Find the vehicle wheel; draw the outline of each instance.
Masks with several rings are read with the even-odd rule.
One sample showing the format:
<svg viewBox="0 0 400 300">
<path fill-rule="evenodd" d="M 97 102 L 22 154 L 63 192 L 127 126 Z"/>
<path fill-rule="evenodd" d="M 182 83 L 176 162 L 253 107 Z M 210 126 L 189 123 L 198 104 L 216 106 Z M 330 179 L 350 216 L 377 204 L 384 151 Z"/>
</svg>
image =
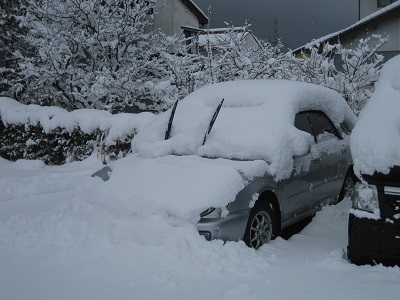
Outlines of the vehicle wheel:
<svg viewBox="0 0 400 300">
<path fill-rule="evenodd" d="M 243 239 L 247 246 L 257 249 L 262 245 L 266 243 L 275 238 L 276 230 L 276 220 L 275 213 L 272 207 L 272 205 L 265 201 L 257 201 L 255 205 L 251 210 L 249 218 Z"/>
<path fill-rule="evenodd" d="M 338 202 L 338 203 L 342 201 L 345 197 L 349 197 L 352 195 L 357 178 L 354 174 L 352 170 L 353 169 L 349 169 L 346 176 L 341 190 L 339 195 Z"/>
</svg>

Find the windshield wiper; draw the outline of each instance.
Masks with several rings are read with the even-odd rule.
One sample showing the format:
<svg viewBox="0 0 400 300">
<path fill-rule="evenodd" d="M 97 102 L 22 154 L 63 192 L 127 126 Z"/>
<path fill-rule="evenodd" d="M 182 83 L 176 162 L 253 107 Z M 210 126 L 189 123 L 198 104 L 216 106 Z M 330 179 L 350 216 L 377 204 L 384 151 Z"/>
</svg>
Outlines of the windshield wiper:
<svg viewBox="0 0 400 300">
<path fill-rule="evenodd" d="M 217 107 L 209 124 L 208 129 L 204 137 L 203 144 L 201 145 L 204 145 L 206 141 L 207 137 L 211 131 L 217 117 L 224 101 L 224 99 L 222 99 L 222 100 Z"/>
<path fill-rule="evenodd" d="M 169 120 L 167 128 L 165 135 L 165 140 L 168 140 L 170 137 L 171 130 L 172 126 L 172 124 L 174 117 L 177 105 L 179 100 L 176 100 L 176 101 L 173 106 Z"/>
</svg>

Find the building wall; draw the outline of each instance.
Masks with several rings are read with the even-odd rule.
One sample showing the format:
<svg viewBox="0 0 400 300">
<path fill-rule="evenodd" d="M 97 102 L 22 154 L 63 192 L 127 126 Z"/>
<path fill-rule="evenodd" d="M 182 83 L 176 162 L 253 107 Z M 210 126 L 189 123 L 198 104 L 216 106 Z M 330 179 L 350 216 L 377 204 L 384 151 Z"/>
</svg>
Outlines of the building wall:
<svg viewBox="0 0 400 300">
<path fill-rule="evenodd" d="M 360 19 L 361 19 L 377 11 L 378 9 L 377 4 L 377 0 L 359 0 L 359 9 Z"/>
<path fill-rule="evenodd" d="M 400 16 L 398 16 L 389 20 L 382 21 L 377 25 L 373 27 L 369 28 L 361 33 L 355 35 L 350 39 L 346 39 L 341 41 L 344 47 L 352 48 L 352 46 L 355 46 L 355 41 L 360 39 L 372 36 L 374 34 L 378 34 L 384 37 L 384 36 L 389 35 L 389 42 L 382 46 L 381 51 L 400 51 Z"/>
<path fill-rule="evenodd" d="M 384 56 L 384 62 L 395 56 L 400 54 L 400 12 L 399 15 L 387 20 L 382 21 L 378 24 L 369 28 L 362 32 L 354 35 L 350 37 L 342 38 L 341 42 L 344 48 L 353 48 L 357 46 L 357 40 L 364 38 L 370 37 L 374 34 L 378 34 L 384 37 L 384 36 L 389 35 L 389 41 L 380 48 L 378 52 Z"/>
<path fill-rule="evenodd" d="M 169 0 L 167 1 L 158 1 L 156 5 L 155 12 L 157 12 L 154 16 L 154 24 L 150 27 L 150 31 L 151 30 L 159 28 L 167 35 L 180 35 L 182 30 L 180 26 L 188 26 L 198 28 L 200 27 L 199 21 L 197 17 L 182 0 Z"/>
<path fill-rule="evenodd" d="M 383 7 L 378 7 L 378 0 L 359 0 L 359 18 L 361 19 L 377 11 Z M 388 5 L 396 1 L 392 1 L 388 0 Z"/>
</svg>

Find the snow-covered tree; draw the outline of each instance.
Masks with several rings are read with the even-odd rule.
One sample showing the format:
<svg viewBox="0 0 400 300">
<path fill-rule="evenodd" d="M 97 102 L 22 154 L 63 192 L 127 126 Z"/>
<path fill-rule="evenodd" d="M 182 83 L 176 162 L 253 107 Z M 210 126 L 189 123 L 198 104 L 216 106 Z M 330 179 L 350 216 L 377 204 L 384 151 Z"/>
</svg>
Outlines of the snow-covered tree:
<svg viewBox="0 0 400 300">
<path fill-rule="evenodd" d="M 364 108 L 366 101 L 370 98 L 374 83 L 378 80 L 384 58 L 382 54 L 377 54 L 377 51 L 388 41 L 388 37 L 382 37 L 378 35 L 374 35 L 365 39 L 359 39 L 356 49 L 345 49 L 342 47 L 338 47 L 342 65 L 341 66 L 342 71 L 335 74 L 336 89 L 343 94 L 355 113 L 359 113 Z"/>
<path fill-rule="evenodd" d="M 26 28 L 20 26 L 20 16 L 25 12 L 26 4 L 25 6 L 26 0 L 0 0 L 0 60 L 1 58 L 0 66 L 3 66 L 0 69 L 0 91 L 6 91 L 14 84 L 14 91 L 19 92 L 19 88 L 23 89 L 23 77 L 18 74 L 18 65 L 14 55 L 14 53 L 20 52 L 32 55 L 34 52 L 34 48 L 25 43 L 21 36 L 26 35 Z M 19 94 L 9 94 L 7 95 L 16 98 Z"/>
<path fill-rule="evenodd" d="M 152 21 L 156 0 L 139 1 L 135 0 L 67 0 L 63 1 L 51 0 L 26 0 L 28 4 L 26 13 L 22 19 L 22 24 L 28 31 L 23 41 L 38 51 L 33 56 L 20 52 L 14 52 L 15 58 L 19 60 L 18 70 L 25 83 L 23 91 L 18 83 L 14 82 L 10 89 L 14 94 L 24 91 L 18 95 L 21 102 L 57 105 L 69 109 L 86 107 L 114 110 L 128 103 L 143 109 L 150 105 L 153 110 L 162 109 L 170 105 L 161 103 L 165 100 L 174 101 L 168 97 L 174 97 L 181 87 L 174 73 L 181 62 L 176 53 L 184 53 L 183 45 L 178 44 L 178 37 L 168 37 L 159 31 L 148 31 L 149 26 Z"/>
<path fill-rule="evenodd" d="M 250 25 L 246 23 L 243 27 L 228 26 L 224 31 L 209 31 L 201 37 L 203 47 L 206 52 L 205 59 L 205 75 L 213 82 L 242 79 L 279 78 L 283 78 L 287 77 L 284 73 L 287 60 L 286 56 L 281 51 L 283 46 L 278 39 L 276 46 L 271 43 L 256 39 L 251 42 L 246 38 L 252 34 L 249 30 Z"/>
<path fill-rule="evenodd" d="M 335 90 L 343 95 L 356 114 L 360 112 L 369 98 L 374 84 L 378 79 L 383 60 L 383 56 L 376 52 L 387 42 L 388 38 L 377 35 L 373 35 L 367 38 L 358 40 L 356 47 L 348 49 L 343 47 L 340 43 L 332 45 L 328 43 L 321 45 L 306 47 L 306 52 L 302 52 L 302 58 L 292 58 L 291 69 L 292 79 L 309 82 L 326 86 Z"/>
</svg>

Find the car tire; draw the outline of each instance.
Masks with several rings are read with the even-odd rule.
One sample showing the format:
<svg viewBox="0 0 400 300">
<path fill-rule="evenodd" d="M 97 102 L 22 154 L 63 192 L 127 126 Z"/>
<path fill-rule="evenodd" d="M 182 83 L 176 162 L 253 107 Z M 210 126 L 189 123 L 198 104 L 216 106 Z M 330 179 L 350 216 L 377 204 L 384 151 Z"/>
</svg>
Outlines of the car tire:
<svg viewBox="0 0 400 300">
<path fill-rule="evenodd" d="M 276 232 L 276 218 L 275 213 L 271 204 L 265 201 L 259 200 L 251 210 L 250 214 L 243 239 L 247 246 L 252 248 L 257 249 L 266 243 L 275 238 Z"/>
<path fill-rule="evenodd" d="M 353 192 L 356 181 L 357 183 L 357 178 L 354 173 L 352 169 L 353 168 L 350 168 L 347 173 L 340 192 L 338 199 L 338 203 L 342 201 L 345 197 L 350 197 Z"/>
</svg>

